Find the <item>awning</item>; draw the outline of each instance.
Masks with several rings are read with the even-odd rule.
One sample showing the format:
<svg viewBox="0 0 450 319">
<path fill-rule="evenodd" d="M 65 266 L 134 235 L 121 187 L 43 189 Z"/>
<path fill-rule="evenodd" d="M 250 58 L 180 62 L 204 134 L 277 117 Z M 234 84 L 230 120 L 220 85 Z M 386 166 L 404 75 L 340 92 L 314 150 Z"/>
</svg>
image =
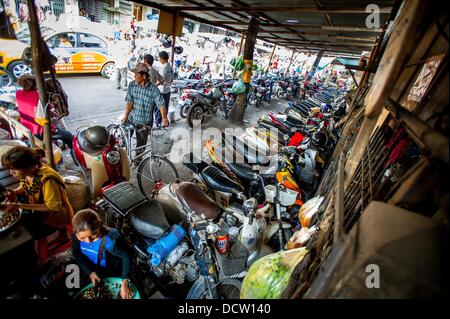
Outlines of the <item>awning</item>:
<svg viewBox="0 0 450 319">
<path fill-rule="evenodd" d="M 332 63 L 333 64 L 342 65 L 348 67 L 346 66 L 353 67 L 358 67 L 360 62 L 360 59 L 356 59 L 348 58 L 336 57 Z"/>
</svg>

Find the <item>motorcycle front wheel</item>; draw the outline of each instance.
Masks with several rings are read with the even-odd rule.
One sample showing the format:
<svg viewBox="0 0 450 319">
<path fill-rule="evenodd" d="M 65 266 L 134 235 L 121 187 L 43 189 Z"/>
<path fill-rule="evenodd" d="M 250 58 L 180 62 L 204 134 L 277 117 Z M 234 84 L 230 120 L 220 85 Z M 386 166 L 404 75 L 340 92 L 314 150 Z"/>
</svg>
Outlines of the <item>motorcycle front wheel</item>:
<svg viewBox="0 0 450 319">
<path fill-rule="evenodd" d="M 199 123 L 203 124 L 205 117 L 206 114 L 205 113 L 203 106 L 199 104 L 195 104 L 188 109 L 187 116 L 187 122 L 189 126 L 189 127 L 193 128 L 194 121 L 202 121 Z"/>
<path fill-rule="evenodd" d="M 140 191 L 144 195 L 148 198 L 152 197 L 155 186 L 157 183 L 161 183 L 165 185 L 169 184 L 172 180 L 179 177 L 178 172 L 173 163 L 168 159 L 164 157 L 156 155 L 152 155 L 154 156 L 144 158 L 140 164 L 138 168 L 137 176 L 138 184 Z"/>
<path fill-rule="evenodd" d="M 240 299 L 240 292 L 242 284 L 240 280 L 233 278 L 225 278 L 216 286 L 218 295 L 220 299 Z M 193 285 L 189 291 L 186 299 L 209 299 L 209 295 L 206 288 L 203 277 L 199 277 Z"/>
</svg>

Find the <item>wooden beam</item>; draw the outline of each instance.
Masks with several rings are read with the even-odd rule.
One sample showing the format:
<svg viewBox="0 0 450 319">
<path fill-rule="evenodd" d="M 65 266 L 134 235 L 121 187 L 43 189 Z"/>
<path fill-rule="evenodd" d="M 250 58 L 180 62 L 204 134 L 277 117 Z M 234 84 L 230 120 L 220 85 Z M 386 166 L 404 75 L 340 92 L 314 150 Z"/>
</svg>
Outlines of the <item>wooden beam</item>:
<svg viewBox="0 0 450 319">
<path fill-rule="evenodd" d="M 343 42 L 333 42 L 333 43 L 326 41 L 302 41 L 293 39 L 291 40 L 287 39 L 289 40 L 284 40 L 276 42 L 279 44 L 289 44 L 310 45 L 322 45 L 335 46 L 333 45 L 342 46 L 363 47 L 372 47 L 376 44 L 363 43 Z"/>
<path fill-rule="evenodd" d="M 405 2 L 396 22 L 380 64 L 373 80 L 371 88 L 364 100 L 365 110 L 365 119 L 350 153 L 346 166 L 346 179 L 345 184 L 347 188 L 350 184 L 354 174 L 364 153 L 365 147 L 368 143 L 377 123 L 378 118 L 384 106 L 394 87 L 394 85 L 402 70 L 403 64 L 414 49 L 417 44 L 417 38 L 419 33 L 419 27 L 422 22 L 423 14 L 429 5 L 429 1 L 409 1 Z"/>
<path fill-rule="evenodd" d="M 371 42 L 373 46 L 377 40 L 377 38 L 371 37 L 356 37 L 344 36 L 340 36 L 328 35 L 328 37 L 341 40 L 358 41 L 367 42 Z"/>
<path fill-rule="evenodd" d="M 180 11 L 178 16 L 182 16 L 191 20 L 206 24 L 213 26 L 224 28 L 235 32 L 237 33 L 241 33 L 242 31 L 230 26 L 225 25 L 222 23 L 213 20 L 209 20 L 195 16 L 196 15 L 189 14 L 185 12 Z M 152 2 L 154 1 L 140 0 L 132 0 L 133 2 L 158 9 L 159 10 L 166 11 L 171 13 L 174 14 L 177 10 L 172 7 L 167 6 L 160 3 Z"/>
<path fill-rule="evenodd" d="M 380 111 L 393 89 L 393 85 L 398 77 L 401 73 L 406 56 L 408 57 L 417 43 L 416 42 L 418 35 L 419 22 L 422 20 L 421 17 L 427 6 L 428 1 L 423 1 L 413 2 L 406 2 L 401 16 L 396 27 L 397 33 L 392 35 L 388 43 L 379 67 L 380 72 L 375 75 L 374 82 L 378 84 L 372 87 L 366 98 L 366 116 L 373 116 Z"/>
<path fill-rule="evenodd" d="M 322 30 L 332 31 L 351 32 L 366 32 L 379 33 L 383 32 L 384 28 L 366 28 L 362 27 L 346 26 L 320 26 L 321 31 Z"/>
<path fill-rule="evenodd" d="M 220 8 L 214 7 L 182 6 L 171 6 L 171 8 L 178 10 L 197 12 L 204 12 L 219 11 L 217 10 L 228 12 L 280 12 L 303 13 L 322 13 L 345 14 L 357 14 L 366 13 L 366 7 L 324 7 L 320 9 L 313 7 L 279 7 L 271 6 L 273 7 L 259 6 L 255 7 L 249 6 L 250 7 L 242 6 L 225 6 Z M 393 8 L 389 6 L 384 7 L 380 7 L 380 13 L 389 14 Z"/>
<path fill-rule="evenodd" d="M 42 38 L 38 20 L 37 10 L 34 1 L 30 0 L 27 0 L 28 10 L 30 18 L 28 23 L 31 37 L 32 61 L 32 67 L 34 74 L 41 104 L 45 107 L 45 113 L 46 123 L 43 130 L 43 138 L 47 164 L 53 168 L 55 168 L 55 164 L 54 160 L 53 149 L 51 123 L 50 108 L 46 107 L 48 102 L 48 97 L 46 89 L 43 66 L 43 49 L 46 45 Z"/>
<path fill-rule="evenodd" d="M 374 28 L 372 29 L 361 27 L 345 25 L 335 25 L 331 26 L 327 25 L 305 24 L 299 24 L 295 23 L 289 24 L 283 24 L 279 23 L 275 24 L 263 24 L 262 22 L 261 27 L 272 28 L 288 28 L 315 29 L 319 29 L 327 31 L 331 31 L 354 32 L 360 32 L 381 33 L 383 30 L 383 28 Z M 247 25 L 249 21 L 219 21 L 213 21 L 211 22 L 230 25 Z"/>
<path fill-rule="evenodd" d="M 246 37 L 244 49 L 244 63 L 245 63 L 243 81 L 245 83 L 247 90 L 242 94 L 237 95 L 235 104 L 230 112 L 229 117 L 232 122 L 238 123 L 242 123 L 245 113 L 247 105 L 247 94 L 249 90 L 249 86 L 251 74 L 251 69 L 253 61 L 254 49 L 256 44 L 258 28 L 259 28 L 259 20 L 253 16 L 249 25 Z M 250 69 L 249 73 L 246 72 L 248 66 Z M 249 65 L 245 62 L 249 61 Z"/>
<path fill-rule="evenodd" d="M 323 15 L 326 19 L 329 25 L 332 26 L 333 24 L 331 18 L 331 16 L 327 13 L 323 13 Z M 315 3 L 317 8 L 320 9 L 324 8 L 323 7 L 322 2 L 321 4 L 320 0 L 314 0 Z"/>
</svg>

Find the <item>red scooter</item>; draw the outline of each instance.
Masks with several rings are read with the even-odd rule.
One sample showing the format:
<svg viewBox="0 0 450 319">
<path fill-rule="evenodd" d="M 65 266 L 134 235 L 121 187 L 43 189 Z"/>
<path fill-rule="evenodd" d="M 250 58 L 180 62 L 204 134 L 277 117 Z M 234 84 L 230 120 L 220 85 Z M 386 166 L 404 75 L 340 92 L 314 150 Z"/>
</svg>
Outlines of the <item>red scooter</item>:
<svg viewBox="0 0 450 319">
<path fill-rule="evenodd" d="M 86 127 L 87 126 L 78 128 L 73 139 L 73 149 L 76 163 L 82 170 L 86 178 L 92 197 L 102 196 L 104 191 L 114 185 L 130 179 L 130 164 L 129 159 L 124 149 L 118 147 L 118 141 L 114 136 L 110 135 L 105 127 L 101 126 L 96 126 Z"/>
</svg>

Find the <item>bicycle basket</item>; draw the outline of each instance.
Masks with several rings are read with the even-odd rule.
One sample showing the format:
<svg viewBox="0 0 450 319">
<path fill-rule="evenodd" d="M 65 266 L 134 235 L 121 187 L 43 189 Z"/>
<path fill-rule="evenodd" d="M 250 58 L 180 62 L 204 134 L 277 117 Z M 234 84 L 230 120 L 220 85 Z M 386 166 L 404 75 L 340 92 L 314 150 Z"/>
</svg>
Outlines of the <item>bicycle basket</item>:
<svg viewBox="0 0 450 319">
<path fill-rule="evenodd" d="M 153 152 L 154 154 L 163 155 L 170 153 L 171 150 L 174 142 L 174 140 L 170 139 L 170 133 L 161 131 L 162 132 L 157 132 L 153 133 Z"/>
<path fill-rule="evenodd" d="M 225 276 L 229 276 L 240 273 L 246 270 L 247 261 L 249 254 L 247 248 L 238 241 L 236 241 L 232 246 L 227 256 L 220 254 L 216 249 L 216 253 L 218 264 Z"/>
</svg>

